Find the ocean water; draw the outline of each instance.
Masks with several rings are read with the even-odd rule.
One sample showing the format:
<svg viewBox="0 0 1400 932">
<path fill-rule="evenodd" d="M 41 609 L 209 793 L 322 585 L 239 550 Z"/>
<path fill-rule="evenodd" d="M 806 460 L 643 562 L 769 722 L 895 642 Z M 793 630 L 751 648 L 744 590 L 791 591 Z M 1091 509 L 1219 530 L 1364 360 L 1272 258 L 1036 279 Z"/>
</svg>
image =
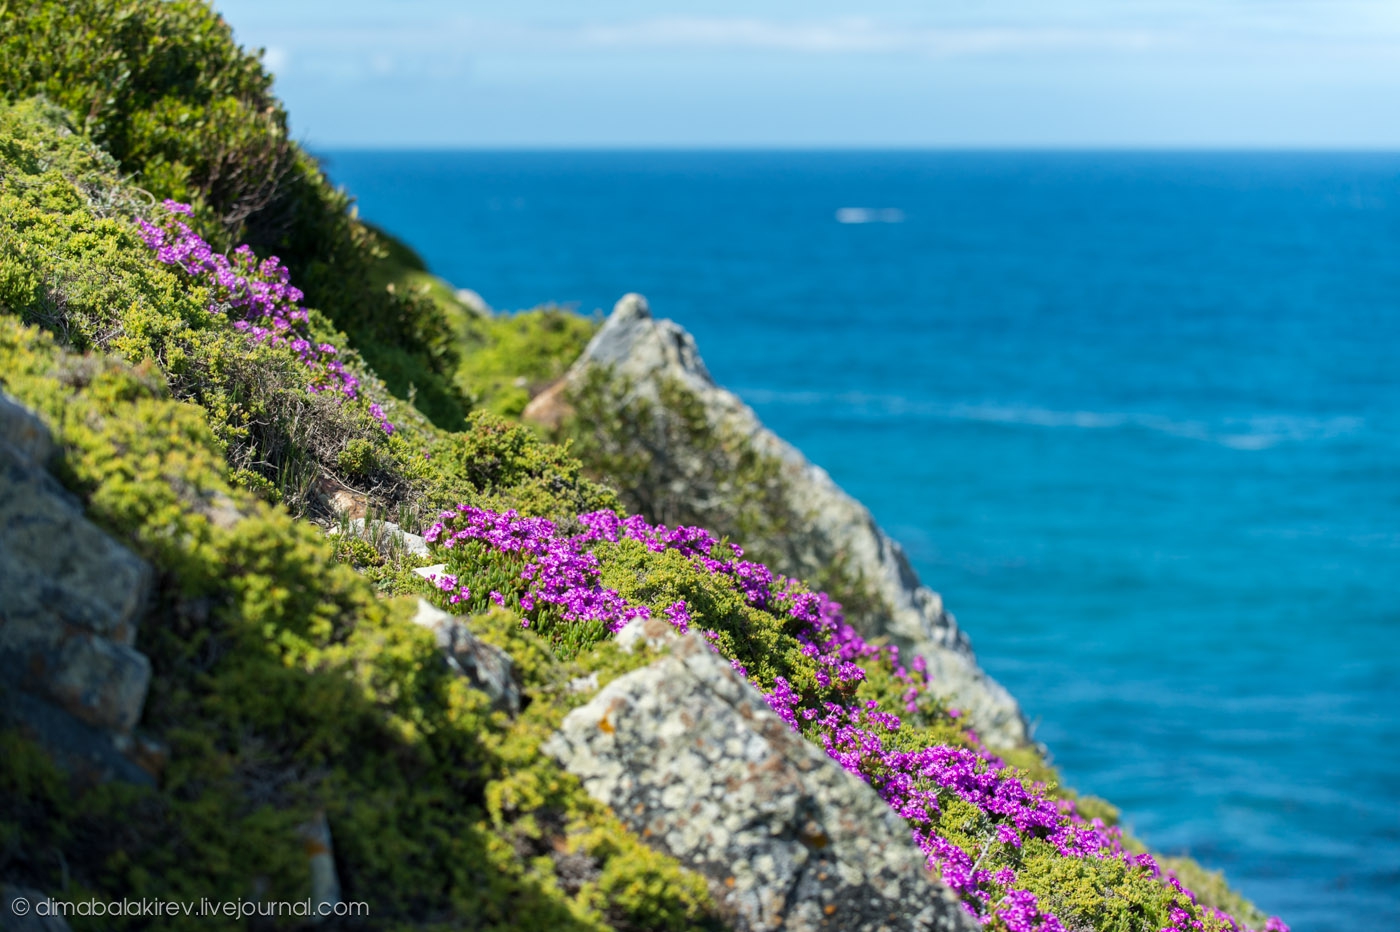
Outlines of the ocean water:
<svg viewBox="0 0 1400 932">
<path fill-rule="evenodd" d="M 983 153 L 332 153 L 327 169 L 358 198 L 362 214 L 414 244 L 439 274 L 503 309 L 555 302 L 592 312 L 635 290 L 694 333 L 711 372 L 874 512 L 969 631 L 983 665 L 1017 695 L 1070 784 L 1119 804 L 1128 826 L 1160 851 L 1192 854 L 1301 932 L 1400 928 L 1400 155 Z"/>
</svg>

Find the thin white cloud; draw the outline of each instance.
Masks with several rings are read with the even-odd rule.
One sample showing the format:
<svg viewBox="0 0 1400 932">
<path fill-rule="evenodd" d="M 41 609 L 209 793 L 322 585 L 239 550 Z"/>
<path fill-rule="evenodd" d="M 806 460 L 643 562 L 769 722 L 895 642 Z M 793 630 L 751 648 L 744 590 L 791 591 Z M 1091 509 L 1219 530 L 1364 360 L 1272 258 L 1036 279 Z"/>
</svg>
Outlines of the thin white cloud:
<svg viewBox="0 0 1400 932">
<path fill-rule="evenodd" d="M 1236 16 L 1182 17 L 1176 22 L 1109 20 L 1103 25 L 1062 21 L 1037 25 L 963 24 L 917 24 L 867 17 L 785 20 L 775 18 L 684 16 L 573 22 L 449 17 L 411 21 L 352 18 L 340 24 L 280 26 L 267 56 L 271 69 L 281 74 L 297 71 L 348 80 L 428 74 L 459 77 L 471 69 L 474 60 L 613 56 L 617 53 L 703 55 L 722 53 L 817 58 L 877 56 L 937 59 L 991 57 L 1031 59 L 1037 56 L 1073 53 L 1087 60 L 1120 55 L 1194 55 L 1204 61 L 1227 62 L 1251 56 L 1307 62 L 1325 59 L 1354 63 L 1400 55 L 1400 29 L 1375 20 L 1367 32 L 1357 28 L 1362 18 L 1308 33 L 1261 12 L 1248 27 Z"/>
<path fill-rule="evenodd" d="M 909 52 L 936 55 L 971 55 L 1033 49 L 1095 48 L 1134 50 L 1169 41 L 1167 33 L 1138 30 L 1049 28 L 949 28 L 903 27 L 862 18 L 791 22 L 745 18 L 710 18 L 676 17 L 606 25 L 589 25 L 557 32 L 548 38 L 584 46 L 603 46 L 642 49 L 674 48 L 757 49 L 821 54 L 844 53 Z"/>
<path fill-rule="evenodd" d="M 1138 49 L 1175 40 L 1171 33 L 1141 29 L 1109 29 L 1046 27 L 943 28 L 905 25 L 862 18 L 791 21 L 750 18 L 668 17 L 611 23 L 545 24 L 516 21 L 453 19 L 429 23 L 337 26 L 279 30 L 279 44 L 304 48 L 343 49 L 355 47 L 437 48 L 453 46 L 474 52 L 489 50 L 580 51 L 615 49 L 763 50 L 813 54 L 908 53 L 943 55 L 971 55 L 1021 50 L 1073 48 Z"/>
</svg>

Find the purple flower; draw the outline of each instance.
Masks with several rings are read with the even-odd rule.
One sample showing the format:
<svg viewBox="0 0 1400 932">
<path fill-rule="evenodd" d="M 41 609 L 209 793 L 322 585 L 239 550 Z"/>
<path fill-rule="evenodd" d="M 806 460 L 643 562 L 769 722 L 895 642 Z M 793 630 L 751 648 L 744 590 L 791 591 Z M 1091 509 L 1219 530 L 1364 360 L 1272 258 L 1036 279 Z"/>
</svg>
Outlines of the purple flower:
<svg viewBox="0 0 1400 932">
<path fill-rule="evenodd" d="M 683 634 L 688 632 L 691 619 L 686 602 L 682 599 L 674 603 L 665 609 L 665 614 L 672 625 L 679 632 Z"/>
<path fill-rule="evenodd" d="M 336 390 L 346 399 L 358 398 L 359 380 L 334 359 L 338 350 L 329 343 L 314 344 L 310 341 L 308 312 L 299 305 L 304 293 L 289 285 L 289 272 L 275 255 L 259 262 L 250 247 L 241 244 L 230 256 L 216 252 L 178 216 L 192 216 L 192 206 L 166 199 L 163 205 L 168 214 L 168 230 L 143 219 L 137 220 L 141 238 L 161 263 L 178 267 L 203 283 L 214 297 L 206 309 L 212 315 L 228 313 L 236 329 L 248 334 L 253 343 L 285 346 L 314 373 L 309 391 Z M 376 404 L 370 410 L 387 435 L 396 430 Z"/>
<path fill-rule="evenodd" d="M 1040 911 L 1038 901 L 1035 895 L 1029 891 L 1017 890 L 1007 894 L 997 914 L 1005 924 L 1009 932 L 1063 932 L 1063 926 L 1055 916 Z"/>
<path fill-rule="evenodd" d="M 698 527 L 669 528 L 603 510 L 578 516 L 581 533 L 567 537 L 551 521 L 461 505 L 442 513 L 424 535 L 428 542 L 449 551 L 471 541 L 515 561 L 522 625 L 529 626 L 547 611 L 566 622 L 599 622 L 614 633 L 632 619 L 650 617 L 652 606 L 632 603 L 601 581 L 601 564 L 593 549 L 631 539 L 654 552 L 676 551 L 696 570 L 742 594 L 747 603 L 794 625 L 797 652 L 811 663 L 811 681 L 802 689 L 780 674 L 764 695 L 768 705 L 783 722 L 816 743 L 843 768 L 867 781 L 891 808 L 910 823 L 913 836 L 933 868 L 979 920 L 1011 932 L 1066 932 L 1060 918 L 1042 909 L 1033 892 L 1012 889 L 993 899 L 1017 879 L 1011 867 L 982 868 L 980 859 L 934 831 L 943 804 L 956 798 L 978 809 L 993 830 L 987 840 L 1020 849 L 1027 839 L 1041 839 L 1066 858 L 1116 859 L 1156 880 L 1162 873 L 1151 855 L 1135 855 L 1123 848 L 1121 831 L 1080 815 L 1072 801 L 1052 798 L 1042 784 L 1030 784 L 982 745 L 970 728 L 961 732 L 974 747 L 935 745 L 910 749 L 903 720 L 874 700 L 854 701 L 855 686 L 867 679 L 867 665 L 882 664 L 904 687 L 899 696 L 906 711 L 916 712 L 918 696 L 931 685 L 923 657 L 912 658 L 912 674 L 899 665 L 899 651 L 869 644 L 845 622 L 839 605 L 823 593 L 812 593 L 758 565 L 740 560 L 741 552 Z M 1169 915 L 1178 932 L 1201 932 L 1206 912 L 1175 877 L 1162 878 L 1168 888 L 1184 895 Z M 681 599 L 655 607 L 680 633 L 690 631 L 693 621 L 687 601 Z M 467 586 L 451 576 L 435 584 L 467 597 Z M 723 638 L 713 629 L 698 631 L 718 654 Z M 746 678 L 749 672 L 739 658 L 730 657 L 730 667 Z M 1264 932 L 1288 932 L 1280 920 L 1271 919 Z M 1231 916 L 1212 911 L 1230 929 L 1242 928 Z M 503 605 L 505 596 L 492 590 L 490 600 Z M 949 718 L 958 719 L 962 712 L 949 708 Z"/>
</svg>

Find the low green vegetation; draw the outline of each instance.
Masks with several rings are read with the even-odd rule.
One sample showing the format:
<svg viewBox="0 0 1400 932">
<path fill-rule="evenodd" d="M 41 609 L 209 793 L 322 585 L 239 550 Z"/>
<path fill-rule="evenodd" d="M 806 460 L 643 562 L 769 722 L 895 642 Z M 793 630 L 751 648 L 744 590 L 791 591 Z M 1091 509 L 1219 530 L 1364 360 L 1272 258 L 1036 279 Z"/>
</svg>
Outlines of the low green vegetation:
<svg viewBox="0 0 1400 932">
<path fill-rule="evenodd" d="M 0 876 L 62 897 L 304 898 L 310 874 L 297 827 L 323 811 L 332 827 L 344 898 L 369 901 L 373 927 L 595 930 L 720 928 L 703 880 L 641 842 L 539 751 L 541 743 L 583 698 L 567 689 L 572 678 L 595 672 L 603 682 L 649 659 L 620 653 L 597 625 L 522 625 L 520 601 L 471 604 L 473 629 L 513 656 L 529 703 L 510 719 L 446 667 L 429 632 L 410 621 L 422 596 L 448 607 L 401 550 L 373 546 L 335 526 L 329 495 L 347 492 L 372 513 L 421 532 L 440 510 L 461 504 L 548 518 L 572 530 L 581 512 L 634 510 L 669 523 L 705 523 L 779 562 L 794 521 L 777 463 L 735 437 L 711 434 L 691 397 L 675 385 L 654 405 L 617 406 L 618 388 L 595 379 L 570 400 L 577 414 L 551 443 L 517 420 L 530 397 L 564 374 L 598 323 L 555 308 L 486 317 L 467 307 L 402 244 L 359 221 L 309 156 L 287 139 L 285 116 L 256 57 L 237 48 L 220 17 L 196 0 L 0 0 L 0 387 L 42 415 L 62 449 L 52 468 L 94 520 L 157 568 L 155 594 L 137 643 L 153 664 L 152 687 L 139 730 L 170 749 L 157 788 L 75 784 L 15 722 L 0 723 Z M 208 306 L 208 291 L 180 269 L 158 262 L 136 228 L 166 196 L 193 204 L 193 227 L 221 251 L 246 240 L 260 255 L 279 254 L 306 295 L 311 335 L 341 347 L 366 396 L 352 401 L 307 389 L 305 369 L 285 347 L 254 343 Z M 686 603 L 757 682 L 817 689 L 818 669 L 802 651 L 790 618 L 751 606 L 728 584 L 679 557 L 626 541 L 598 547 L 604 583 L 637 604 Z M 1098 930 L 1129 929 L 1146 892 L 1110 865 L 1069 876 L 1062 860 L 1028 846 L 1021 874 L 1043 899 Z M 924 700 L 911 717 L 910 741 L 972 748 L 964 728 L 937 703 Z M 468 547 L 452 560 L 485 593 L 520 569 L 508 559 Z M 1189 861 L 1172 866 L 1209 900 L 1253 921 L 1256 911 Z M 667 448 L 702 450 L 687 479 L 710 491 L 701 500 L 669 492 Z M 851 696 L 897 706 L 907 684 L 875 665 Z M 865 588 L 833 559 L 815 581 L 859 611 Z M 1017 763 L 1029 781 L 1055 776 L 1029 749 Z M 1112 816 L 1105 803 L 1080 803 L 1088 815 Z M 369 409 L 370 399 L 383 404 L 392 434 Z"/>
<path fill-rule="evenodd" d="M 311 509 L 308 477 L 295 475 L 297 463 L 350 484 L 377 475 L 378 502 L 417 503 L 431 498 L 513 502 L 538 512 L 568 512 L 609 502 L 609 493 L 578 478 L 578 465 L 519 427 L 480 413 L 467 431 L 446 435 L 399 407 L 404 428 L 389 438 L 357 407 L 310 394 L 285 350 L 251 347 L 152 256 L 117 209 L 103 217 L 91 207 L 91 192 L 114 181 L 105 162 L 46 106 L 29 102 L 0 111 L 0 386 L 46 418 L 65 452 L 55 468 L 97 521 L 159 568 L 157 599 L 139 641 L 155 672 L 141 728 L 170 746 L 158 791 L 125 786 L 74 787 L 18 731 L 6 729 L 0 872 L 60 896 L 303 897 L 310 877 L 296 828 L 319 809 L 332 823 L 347 898 L 370 901 L 376 925 L 451 923 L 471 915 L 479 928 L 693 928 L 711 921 L 703 883 L 631 837 L 537 750 L 569 703 L 539 702 L 510 722 L 443 665 L 430 633 L 408 622 L 416 603 L 380 597 L 393 574 L 361 574 L 339 560 L 322 530 L 268 501 L 298 499 Z M 520 660 L 526 691 L 556 694 L 569 669 L 552 660 L 550 648 L 500 612 L 482 625 Z M 230 525 L 209 516 L 211 502 L 231 502 L 244 517 Z"/>
<path fill-rule="evenodd" d="M 747 548 L 766 554 L 780 552 L 783 542 L 805 515 L 793 514 L 780 461 L 759 451 L 735 432 L 713 430 L 701 400 L 676 379 L 665 380 L 655 401 L 636 392 L 627 380 L 601 367 L 592 367 L 567 395 L 572 415 L 560 425 L 558 439 L 572 442 L 572 449 L 593 473 L 616 485 L 628 510 L 669 525 L 701 525 L 743 541 Z"/>
<path fill-rule="evenodd" d="M 314 159 L 288 139 L 286 116 L 258 57 L 237 47 L 227 24 L 202 0 L 8 0 L 0 9 L 0 93 L 12 101 L 42 95 L 68 112 L 74 131 L 95 142 L 136 185 L 156 200 L 170 198 L 195 205 L 195 228 L 220 250 L 246 241 L 261 253 L 275 252 L 287 264 L 310 306 L 322 310 L 362 353 L 389 390 L 444 428 L 459 428 L 469 405 L 453 383 L 459 357 L 453 331 L 440 306 L 417 290 L 375 287 L 373 267 L 391 251 L 382 238 L 352 215 L 348 196 L 330 185 Z"/>
<path fill-rule="evenodd" d="M 713 429 L 700 399 L 677 379 L 663 381 L 655 401 L 637 392 L 627 380 L 601 367 L 592 367 L 566 395 L 570 414 L 553 429 L 553 439 L 564 444 L 582 461 L 588 474 L 615 487 L 625 509 L 665 524 L 702 526 L 742 543 L 748 556 L 787 574 L 805 579 L 814 589 L 828 592 L 843 605 L 849 618 L 860 620 L 886 610 L 868 582 L 850 570 L 844 553 L 814 553 L 799 531 L 813 516 L 796 505 L 781 461 L 732 429 Z"/>
<path fill-rule="evenodd" d="M 473 409 L 489 411 L 509 418 L 518 418 L 535 395 L 562 377 L 596 331 L 599 321 L 554 306 L 509 313 L 490 313 L 462 302 L 448 283 L 429 272 L 420 258 L 406 245 L 381 230 L 371 227 L 385 248 L 385 254 L 371 268 L 372 287 L 429 300 L 437 305 L 453 332 L 459 361 L 455 375 L 455 386 Z"/>
<path fill-rule="evenodd" d="M 559 308 L 547 307 L 534 310 L 473 319 L 463 335 L 463 365 L 459 383 L 473 404 L 508 418 L 519 418 L 531 398 L 560 378 L 579 355 L 597 327 L 597 321 Z"/>
</svg>

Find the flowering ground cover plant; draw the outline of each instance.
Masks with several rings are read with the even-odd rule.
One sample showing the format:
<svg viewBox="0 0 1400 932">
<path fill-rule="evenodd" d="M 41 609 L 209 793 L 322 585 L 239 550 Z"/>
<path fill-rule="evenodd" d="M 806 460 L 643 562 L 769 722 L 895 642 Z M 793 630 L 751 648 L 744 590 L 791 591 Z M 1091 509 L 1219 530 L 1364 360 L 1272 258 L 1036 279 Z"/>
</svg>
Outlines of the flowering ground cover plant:
<svg viewBox="0 0 1400 932">
<path fill-rule="evenodd" d="M 443 514 L 424 536 L 448 553 L 452 568 L 432 580 L 451 606 L 486 612 L 493 606 L 510 608 L 565 656 L 574 656 L 611 636 L 635 618 L 664 617 L 681 634 L 694 630 L 759 690 L 778 716 L 871 786 L 906 820 L 928 863 L 986 926 L 1011 932 L 1061 932 L 1077 926 L 1169 932 L 1242 932 L 1246 927 L 1223 910 L 1199 904 L 1194 894 L 1116 828 L 1095 820 L 989 751 L 939 697 L 920 657 L 904 667 L 897 648 L 870 644 L 845 622 L 839 603 L 744 557 L 743 550 L 697 527 L 656 525 L 606 510 L 580 514 L 568 532 L 547 518 L 461 505 Z M 228 256 L 215 251 L 181 219 L 191 208 L 168 200 L 165 226 L 139 220 L 143 240 L 161 263 L 180 268 L 208 290 L 210 315 L 225 315 L 254 342 L 287 349 L 309 370 L 311 392 L 330 391 L 347 400 L 359 398 L 359 381 L 340 360 L 335 346 L 313 340 L 302 296 L 276 257 L 260 260 L 244 245 Z M 368 408 L 387 435 L 395 430 L 377 403 Z M 1280 919 L 1270 918 L 1265 932 L 1287 932 Z"/>
<path fill-rule="evenodd" d="M 295 276 L 237 249 L 220 260 L 169 211 L 155 252 L 133 220 L 148 200 L 125 180 L 129 171 L 159 195 L 187 197 L 101 155 L 76 123 L 42 100 L 0 107 L 0 385 L 48 419 L 64 451 L 60 476 L 100 523 L 156 567 L 159 620 L 140 633 L 154 673 L 142 729 L 172 749 L 160 787 L 76 787 L 34 740 L 0 723 L 0 812 L 0 872 L 46 891 L 122 896 L 243 895 L 272 879 L 271 893 L 296 898 L 309 882 L 297 826 L 323 807 L 336 833 L 336 864 L 346 888 L 371 894 L 381 924 L 565 931 L 721 929 L 701 879 L 627 831 L 538 749 L 572 702 L 564 687 L 586 662 L 617 673 L 626 663 L 607 643 L 614 627 L 645 612 L 706 638 L 797 729 L 867 780 L 908 818 L 933 863 L 993 929 L 1145 930 L 1232 927 L 1139 861 L 1142 851 L 984 749 L 918 666 L 846 628 L 839 607 L 695 528 L 663 528 L 605 511 L 617 502 L 566 449 L 485 411 L 424 422 L 426 391 L 403 405 L 392 437 L 367 418 L 363 385 L 348 393 L 331 363 L 358 352 L 384 377 L 384 360 L 425 344 L 394 335 L 413 315 L 365 315 L 329 299 L 358 289 L 339 252 L 276 246 Z M 493 511 L 452 510 L 435 542 L 450 564 L 440 600 L 474 612 L 473 629 L 511 654 L 534 701 L 512 721 L 443 667 L 432 636 L 410 622 L 422 583 L 405 562 L 371 553 L 378 566 L 341 557 L 316 525 L 299 520 L 298 476 L 336 476 L 385 512 L 401 504 L 429 512 L 463 499 Z M 518 347 L 539 342 L 534 324 L 493 348 L 490 383 L 544 379 L 578 353 L 563 339 L 533 371 L 516 370 Z M 205 18 L 198 2 L 138 0 L 117 12 Z M 322 323 L 303 303 L 325 310 L 352 337 L 333 354 L 311 339 Z M 209 519 L 209 501 L 233 501 L 245 517 L 229 526 Z M 41 3 L 71 21 L 93 3 Z M 149 125 L 174 135 L 182 131 L 158 113 Z M 0 44 L 23 15 L 0 20 Z M 1208 904 L 1222 893 L 1191 879 Z M 315 297 L 295 296 L 292 276 Z"/>
<path fill-rule="evenodd" d="M 845 769 L 867 781 L 910 825 L 914 839 L 934 869 L 984 926 L 1008 932 L 1059 932 L 1080 927 L 1187 932 L 1243 932 L 1245 925 L 1222 910 L 1199 904 L 1195 895 L 1117 828 L 1083 816 L 1074 804 L 1000 759 L 941 701 L 920 657 L 904 667 L 897 648 L 870 644 L 845 622 L 838 603 L 743 557 L 742 549 L 695 527 L 667 527 L 605 511 L 581 514 L 570 531 L 548 520 L 464 505 L 442 513 L 425 536 L 447 558 L 449 570 L 432 579 L 451 604 L 485 612 L 492 604 L 516 610 L 523 622 L 569 653 L 581 652 L 639 617 L 665 617 L 678 632 L 696 631 L 762 692 L 771 708 L 796 731 L 820 745 Z M 1264 932 L 1288 932 L 1281 919 L 1269 918 Z"/>
<path fill-rule="evenodd" d="M 300 303 L 305 295 L 290 283 L 290 273 L 275 255 L 260 261 L 246 244 L 236 248 L 230 256 L 216 251 L 180 217 L 193 215 L 192 206 L 167 199 L 162 203 L 167 215 L 163 226 L 138 217 L 142 238 L 163 264 L 178 267 L 205 285 L 209 292 L 208 313 L 230 317 L 234 328 L 247 334 L 253 342 L 287 347 L 310 371 L 309 392 L 335 391 L 347 399 L 359 398 L 360 381 L 338 357 L 339 351 L 332 343 L 315 341 L 310 332 L 310 314 Z M 387 435 L 396 430 L 378 403 L 370 402 L 369 411 Z"/>
</svg>

